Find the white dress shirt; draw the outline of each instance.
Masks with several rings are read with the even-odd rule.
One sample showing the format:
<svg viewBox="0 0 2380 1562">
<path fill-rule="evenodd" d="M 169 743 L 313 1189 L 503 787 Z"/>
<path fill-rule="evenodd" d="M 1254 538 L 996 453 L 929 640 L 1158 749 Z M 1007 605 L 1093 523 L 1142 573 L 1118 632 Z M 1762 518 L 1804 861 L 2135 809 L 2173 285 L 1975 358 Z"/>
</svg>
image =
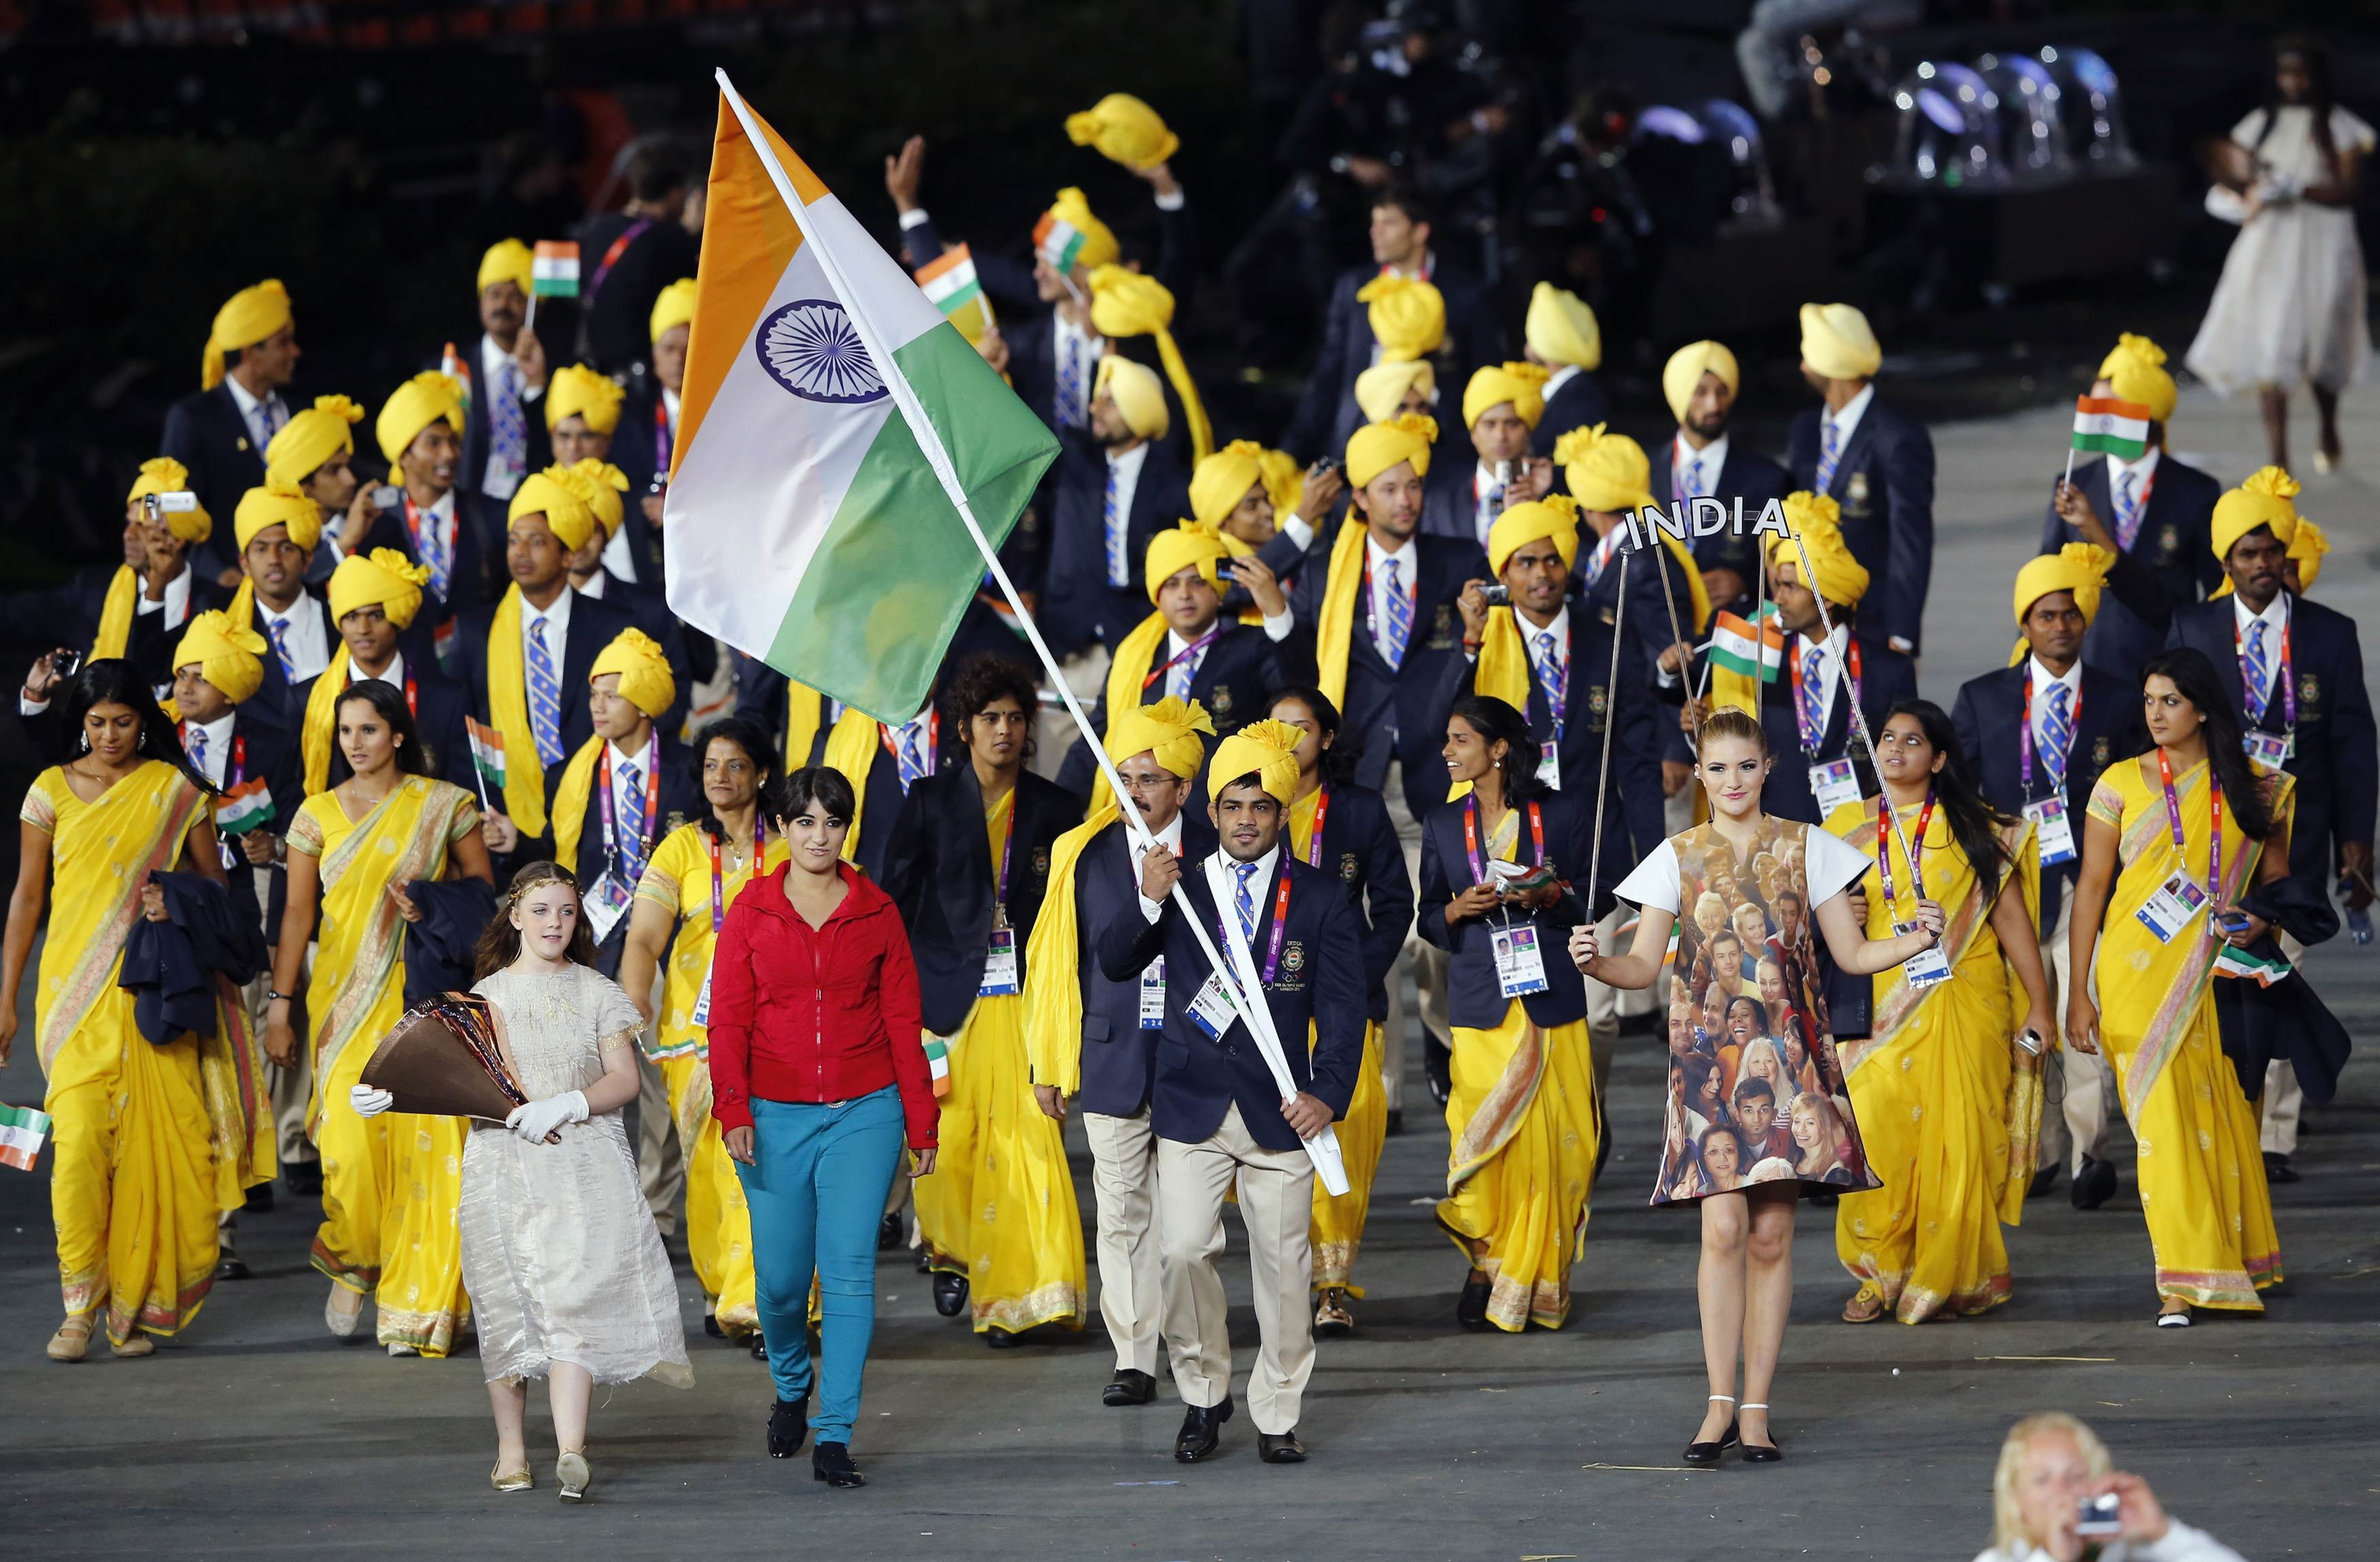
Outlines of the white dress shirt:
<svg viewBox="0 0 2380 1562">
<path fill-rule="evenodd" d="M 290 681 L 294 684 L 315 677 L 327 668 L 332 651 L 319 599 L 302 590 L 287 611 L 276 612 L 258 598 L 255 605 L 266 626 L 264 632 L 268 642 L 267 656 L 278 656 L 272 645 L 274 625 L 286 624 L 284 639 L 291 665 Z"/>
<path fill-rule="evenodd" d="M 182 732 L 185 752 L 188 752 L 192 733 L 204 733 L 203 755 L 199 766 L 210 784 L 220 790 L 227 785 L 233 745 L 233 729 L 237 714 L 236 709 L 211 722 L 201 724 L 184 722 Z"/>
<path fill-rule="evenodd" d="M 163 611 L 167 628 L 179 628 L 188 617 L 190 595 L 194 575 L 186 559 L 181 570 L 166 584 L 162 600 L 152 600 L 143 588 L 137 599 L 137 613 L 142 615 Z"/>
<path fill-rule="evenodd" d="M 1697 452 L 1682 435 L 1672 438 L 1672 491 L 1682 499 L 1710 494 L 1724 466 L 1729 446 L 1729 435 L 1722 434 Z M 1687 479 L 1689 466 L 1700 462 L 1698 483 L 1690 484 Z"/>
<path fill-rule="evenodd" d="M 1837 431 L 1836 450 L 1839 457 L 1848 450 L 1858 425 L 1873 400 L 1874 387 L 1872 382 L 1866 385 L 1840 410 L 1829 412 L 1822 410 L 1822 452 L 1824 425 L 1829 421 Z"/>
<path fill-rule="evenodd" d="M 1798 666 L 1814 647 L 1818 650 L 1817 672 L 1818 732 L 1822 738 L 1830 724 L 1833 702 L 1838 689 L 1847 671 L 1844 660 L 1848 632 L 1846 627 L 1839 624 L 1825 643 L 1821 644 L 1804 636 L 1797 636 L 1791 653 Z M 1803 686 L 1807 688 L 1809 669 L 1803 667 Z M 1798 731 L 1799 709 L 1796 714 Z"/>
<path fill-rule="evenodd" d="M 2070 745 L 2082 696 L 2082 664 L 2079 656 L 2063 676 L 2052 672 L 2035 657 L 2028 657 L 2028 675 L 2031 691 L 2030 701 L 2033 741 L 2036 754 L 2048 752 L 2050 748 L 2046 723 L 2050 704 L 2048 690 L 2053 684 L 2063 684 L 2066 689 L 2066 708 L 2069 724 L 2069 741 Z"/>
<path fill-rule="evenodd" d="M 1240 865 L 1220 847 L 1205 860 L 1204 868 L 1221 924 L 1236 935 L 1241 927 L 1234 900 Z M 1249 879 L 1251 899 L 1255 905 L 1257 938 L 1265 938 L 1272 910 L 1268 895 L 1281 855 L 1279 842 L 1253 864 L 1254 871 Z M 1264 951 L 1260 943 L 1257 950 L 1259 964 Z M 1225 951 L 1225 959 L 1233 958 Z M 1246 948 L 1246 938 L 1239 941 Z"/>
<path fill-rule="evenodd" d="M 524 597 L 520 602 L 520 613 L 524 678 L 533 662 L 531 648 L 531 625 L 544 624 L 544 637 L 558 685 L 562 684 L 574 590 L 566 585 L 551 605 L 541 611 L 533 608 Z M 566 716 L 573 693 L 565 685 L 560 692 L 560 702 Z"/>
<path fill-rule="evenodd" d="M 404 686 L 406 675 L 405 659 L 401 650 L 392 652 L 389 665 L 381 672 L 376 674 L 364 672 L 351 658 L 348 670 L 349 684 L 375 679 L 385 682 L 401 690 Z"/>
<path fill-rule="evenodd" d="M 261 462 L 272 434 L 286 424 L 289 412 L 277 391 L 269 391 L 262 399 L 250 394 L 237 377 L 227 376 L 223 382 L 228 389 L 241 416 L 246 431 Z M 261 429 L 259 412 L 266 414 L 266 420 Z"/>
<path fill-rule="evenodd" d="M 1184 830 L 1183 815 L 1178 810 L 1167 825 L 1151 832 L 1157 845 L 1164 847 L 1177 856 L 1181 854 Z M 1135 842 L 1132 847 L 1132 857 L 1136 882 L 1138 873 L 1149 848 L 1144 842 Z"/>
<path fill-rule="evenodd" d="M 1583 372 L 1581 367 L 1572 363 L 1553 367 L 1547 380 L 1540 389 L 1543 401 L 1549 402 L 1561 388 Z"/>
<path fill-rule="evenodd" d="M 1397 563 L 1398 587 L 1414 600 L 1413 624 L 1405 648 L 1409 657 L 1423 630 L 1418 620 L 1417 586 L 1419 551 L 1415 538 L 1410 538 L 1393 553 L 1381 546 L 1376 534 L 1367 533 L 1366 542 L 1366 555 L 1370 572 L 1371 612 L 1374 642 L 1385 657 L 1388 640 L 1390 595 L 1386 566 L 1391 559 Z"/>
<path fill-rule="evenodd" d="M 2278 591 L 2261 614 L 2251 612 L 2236 594 L 2232 597 L 2245 702 L 2250 710 L 2263 709 L 2274 698 L 2281 666 L 2281 652 L 2289 620 L 2289 592 Z M 2265 673 L 2259 687 L 2247 688 L 2248 665 L 2246 656 L 2252 624 L 2264 624 L 2261 642 Z"/>
<path fill-rule="evenodd" d="M 604 599 L 607 582 L 604 571 L 599 568 L 585 585 L 574 585 L 574 589 L 593 599 Z"/>
</svg>

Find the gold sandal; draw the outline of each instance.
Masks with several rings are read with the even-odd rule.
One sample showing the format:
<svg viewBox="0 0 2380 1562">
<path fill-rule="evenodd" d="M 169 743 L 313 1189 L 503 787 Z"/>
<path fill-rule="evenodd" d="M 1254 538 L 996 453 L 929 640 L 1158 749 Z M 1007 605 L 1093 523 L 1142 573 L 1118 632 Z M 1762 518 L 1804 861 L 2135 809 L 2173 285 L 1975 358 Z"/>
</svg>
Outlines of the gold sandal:
<svg viewBox="0 0 2380 1562">
<path fill-rule="evenodd" d="M 1864 1284 L 1841 1311 L 1841 1318 L 1845 1323 L 1855 1325 L 1873 1323 L 1883 1317 L 1886 1308 L 1882 1293 L 1873 1286 Z"/>
<path fill-rule="evenodd" d="M 45 1352 L 51 1360 L 63 1363 L 79 1362 L 85 1358 L 93 1329 L 93 1319 L 87 1315 L 67 1317 L 45 1346 Z"/>
<path fill-rule="evenodd" d="M 155 1348 L 152 1337 L 145 1333 L 135 1333 L 120 1343 L 110 1343 L 111 1355 L 119 1358 L 140 1358 L 152 1354 Z"/>
<path fill-rule="evenodd" d="M 519 1470 L 507 1471 L 499 1467 L 492 1470 L 492 1486 L 497 1493 L 507 1493 L 532 1489 L 533 1477 L 526 1461 Z"/>
</svg>

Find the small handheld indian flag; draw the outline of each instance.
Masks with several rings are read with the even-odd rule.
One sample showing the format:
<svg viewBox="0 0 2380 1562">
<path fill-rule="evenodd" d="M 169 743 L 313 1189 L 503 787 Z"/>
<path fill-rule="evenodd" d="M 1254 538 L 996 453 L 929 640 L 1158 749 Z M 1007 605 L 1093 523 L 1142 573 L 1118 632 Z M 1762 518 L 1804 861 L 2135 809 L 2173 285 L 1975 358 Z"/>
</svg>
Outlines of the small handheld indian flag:
<svg viewBox="0 0 2380 1562">
<path fill-rule="evenodd" d="M 35 1108 L 0 1106 L 0 1164 L 31 1171 L 52 1127 L 52 1118 Z"/>
<path fill-rule="evenodd" d="M 950 1088 L 950 1070 L 948 1046 L 943 1039 L 929 1035 L 924 1037 L 923 1046 L 929 1068 L 932 1092 L 938 1098 L 947 1095 Z"/>
<path fill-rule="evenodd" d="M 467 737 L 471 748 L 475 771 L 481 784 L 483 805 L 490 793 L 501 796 L 506 784 L 506 761 L 503 734 L 494 728 L 483 725 L 474 718 L 467 717 Z"/>
<path fill-rule="evenodd" d="M 2216 976 L 2252 980 L 2265 988 L 2289 977 L 2292 969 L 2287 960 L 2277 954 L 2268 955 L 2251 949 L 2242 949 L 2226 942 L 2219 946 L 2214 968 Z"/>
<path fill-rule="evenodd" d="M 2151 411 L 2147 406 L 2117 399 L 2078 396 L 2071 448 L 2075 453 L 2109 454 L 2127 462 L 2139 459 L 2148 448 Z"/>
<path fill-rule="evenodd" d="M 1081 230 L 1046 211 L 1033 231 L 1037 256 L 1062 276 L 1070 276 L 1088 236 Z"/>
<path fill-rule="evenodd" d="M 1710 657 L 1717 666 L 1747 678 L 1775 681 L 1783 663 L 1784 636 L 1772 604 L 1763 611 L 1756 625 L 1733 612 L 1720 611 L 1714 621 L 1710 643 Z"/>
<path fill-rule="evenodd" d="M 540 240 L 535 246 L 532 258 L 531 288 L 533 297 L 577 298 L 580 288 L 580 262 L 579 245 L 575 241 Z"/>
<path fill-rule="evenodd" d="M 449 342 L 443 345 L 439 370 L 455 381 L 460 388 L 462 402 L 468 415 L 472 400 L 473 379 L 469 365 L 457 351 L 455 343 Z"/>
<path fill-rule="evenodd" d="M 917 268 L 914 274 L 924 294 L 971 344 L 978 342 L 995 322 L 990 300 L 984 293 L 966 245 L 955 245 L 929 264 Z"/>
<path fill-rule="evenodd" d="M 219 834 L 237 837 L 271 823 L 276 816 L 275 804 L 262 776 L 241 781 L 224 795 L 215 805 L 215 825 Z"/>
</svg>

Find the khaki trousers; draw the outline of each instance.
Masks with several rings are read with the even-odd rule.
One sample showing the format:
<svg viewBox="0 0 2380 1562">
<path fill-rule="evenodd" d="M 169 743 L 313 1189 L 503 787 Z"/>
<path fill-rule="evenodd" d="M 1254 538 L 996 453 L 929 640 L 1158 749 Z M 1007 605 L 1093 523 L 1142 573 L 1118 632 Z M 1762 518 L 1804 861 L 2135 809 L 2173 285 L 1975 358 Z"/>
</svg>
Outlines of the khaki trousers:
<svg viewBox="0 0 2380 1562">
<path fill-rule="evenodd" d="M 1161 1272 L 1156 1220 L 1159 1193 L 1158 1143 L 1146 1105 L 1135 1117 L 1118 1117 L 1085 1111 L 1081 1120 L 1093 1159 L 1092 1180 L 1097 1210 L 1095 1255 L 1099 1284 L 1099 1309 L 1114 1348 L 1116 1367 L 1155 1375 L 1163 1307 Z"/>
<path fill-rule="evenodd" d="M 2268 1062 L 2260 1100 L 2260 1147 L 2263 1153 L 2289 1156 L 2296 1150 L 2304 1096 L 2292 1065 L 2284 1058 Z M 2277 935 L 2284 956 L 2294 965 L 2302 961 L 2305 947 L 2285 933 Z"/>
<path fill-rule="evenodd" d="M 2082 1158 L 2107 1159 L 2110 1123 L 2117 1113 L 2115 1075 L 2105 1056 L 2082 1053 L 2070 1046 L 2059 1047 L 2056 1064 L 2062 1084 L 2062 1101 L 2046 1104 L 2039 1132 L 2037 1169 L 2046 1170 L 2063 1162 L 2070 1173 L 2079 1169 Z M 2062 899 L 2058 921 L 2045 941 L 2055 982 L 2054 1000 L 2062 1018 L 2064 995 L 2071 989 L 2070 936 L 2072 896 L 2070 889 Z M 2090 988 L 2095 999 L 2095 980 Z"/>
<path fill-rule="evenodd" d="M 1597 1101 L 1605 1099 L 1608 1077 L 1614 1050 L 1617 1046 L 1624 999 L 1639 996 L 1633 991 L 1624 992 L 1587 976 L 1584 979 L 1586 998 L 1586 1022 L 1590 1050 L 1590 1064 Z M 1620 950 L 1619 930 L 1630 914 L 1628 907 L 1618 906 L 1597 925 L 1600 949 Z M 1566 946 L 1547 952 L 1548 963 L 1570 961 Z"/>
<path fill-rule="evenodd" d="M 638 1158 L 640 1188 L 658 1228 L 663 1236 L 675 1235 L 678 1227 L 675 1205 L 686 1188 L 686 1160 L 677 1133 L 664 1077 L 657 1062 L 638 1048 L 639 1089 L 638 1098 Z"/>
<path fill-rule="evenodd" d="M 1451 1048 L 1449 1011 L 1449 954 L 1411 933 L 1387 977 L 1388 1010 L 1382 1038 L 1382 1082 L 1389 1112 L 1401 1112 L 1407 1031 L 1402 977 L 1410 971 L 1419 1001 L 1421 1022 L 1428 1035 Z M 1409 880 L 1419 894 L 1422 823 L 1409 810 L 1400 763 L 1391 766 L 1384 784 L 1389 817 L 1402 847 Z"/>
<path fill-rule="evenodd" d="M 1278 1435 L 1294 1431 L 1315 1357 L 1308 1299 L 1313 1169 L 1304 1150 L 1276 1151 L 1261 1147 L 1250 1136 L 1234 1104 L 1212 1135 L 1196 1144 L 1161 1139 L 1158 1145 L 1159 1217 L 1164 1334 L 1177 1391 L 1187 1407 L 1211 1408 L 1230 1396 L 1232 1367 L 1226 1296 L 1215 1262 L 1226 1243 L 1221 1216 L 1226 1194 L 1235 1187 L 1250 1256 L 1253 1299 L 1261 1341 L 1246 1390 L 1250 1411 L 1258 1432 Z"/>
</svg>

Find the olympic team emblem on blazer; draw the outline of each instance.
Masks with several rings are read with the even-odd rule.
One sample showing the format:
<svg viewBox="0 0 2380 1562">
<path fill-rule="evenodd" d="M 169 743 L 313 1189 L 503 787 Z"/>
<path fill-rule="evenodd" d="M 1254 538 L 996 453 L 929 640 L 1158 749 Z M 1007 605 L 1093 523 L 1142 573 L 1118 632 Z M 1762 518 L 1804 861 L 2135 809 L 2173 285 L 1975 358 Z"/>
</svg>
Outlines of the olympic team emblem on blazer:
<svg viewBox="0 0 2380 1562">
<path fill-rule="evenodd" d="M 1233 708 L 1233 697 L 1228 685 L 1218 683 L 1210 692 L 1207 703 L 1208 708 L 1212 715 L 1218 718 L 1229 717 Z"/>
<path fill-rule="evenodd" d="M 2309 706 L 2319 704 L 2321 697 L 2321 686 L 2318 675 L 2307 671 L 2299 675 L 2299 697 L 2301 705 Z"/>
<path fill-rule="evenodd" d="M 1271 985 L 1280 990 L 1290 991 L 1302 990 L 1305 985 L 1305 951 L 1302 940 L 1291 939 L 1284 942 L 1279 980 Z"/>
</svg>

